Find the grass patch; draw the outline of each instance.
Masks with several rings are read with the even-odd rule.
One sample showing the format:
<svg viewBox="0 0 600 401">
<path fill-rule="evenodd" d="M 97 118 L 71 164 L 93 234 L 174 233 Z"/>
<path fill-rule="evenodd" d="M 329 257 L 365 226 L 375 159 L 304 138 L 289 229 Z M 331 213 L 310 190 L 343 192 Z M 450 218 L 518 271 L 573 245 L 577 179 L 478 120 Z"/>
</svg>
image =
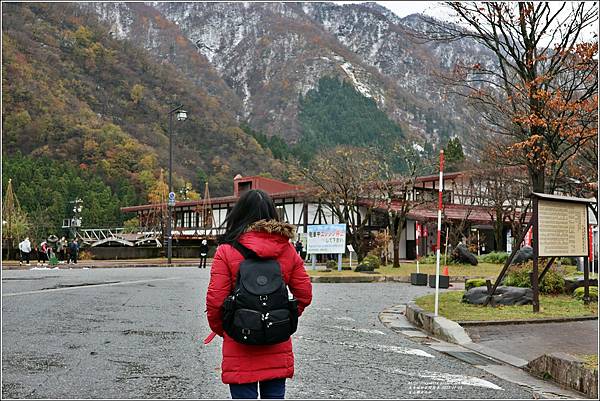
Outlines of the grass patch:
<svg viewBox="0 0 600 401">
<path fill-rule="evenodd" d="M 512 306 L 485 307 L 478 305 L 465 304 L 461 302 L 463 291 L 449 291 L 439 294 L 439 314 L 451 320 L 456 321 L 499 320 L 523 320 L 549 318 L 592 316 L 598 316 L 597 304 L 584 305 L 582 301 L 578 301 L 567 295 L 548 296 L 540 295 L 540 313 L 533 313 L 531 305 Z M 416 298 L 415 303 L 424 310 L 430 312 L 434 311 L 434 294 Z"/>
<path fill-rule="evenodd" d="M 598 369 L 598 355 L 596 354 L 579 354 L 581 355 L 576 355 L 584 361 L 584 367 L 588 369 L 593 371 Z"/>
<path fill-rule="evenodd" d="M 493 284 L 504 265 L 488 263 L 479 263 L 476 267 L 469 264 L 448 265 L 449 273 L 450 276 L 464 276 L 474 278 L 487 278 L 491 279 Z M 399 268 L 393 268 L 391 264 L 376 269 L 375 272 L 383 275 L 408 277 L 412 273 L 416 273 L 416 262 L 403 262 Z M 367 274 L 352 271 L 354 270 L 338 272 L 337 267 L 330 272 L 316 271 L 311 269 L 310 261 L 305 262 L 307 273 L 311 276 L 319 276 L 323 275 L 334 276 L 362 276 Z M 420 273 L 435 274 L 436 264 L 430 264 L 419 263 L 419 269 Z M 562 267 L 566 275 L 575 275 L 577 271 L 575 266 L 563 266 Z M 343 266 L 349 266 L 348 260 L 343 258 Z M 358 264 L 354 259 L 352 269 L 356 268 Z M 440 266 L 440 275 L 443 270 L 443 263 Z"/>
<path fill-rule="evenodd" d="M 477 266 L 465 265 L 448 265 L 450 276 L 464 276 L 486 278 L 496 278 L 502 267 L 501 265 L 486 263 L 481 263 Z M 386 266 L 382 266 L 374 271 L 383 275 L 396 276 L 410 276 L 411 273 L 416 273 L 416 263 L 401 263 L 400 268 L 393 268 L 391 264 Z M 329 275 L 355 276 L 366 275 L 363 273 L 357 273 L 353 271 L 347 271 L 337 272 L 337 268 L 330 272 L 315 271 L 311 269 L 309 262 L 307 262 L 306 267 L 308 274 L 312 276 Z M 424 264 L 420 263 L 420 273 L 435 274 L 436 264 Z M 444 267 L 440 266 L 440 274 Z M 353 270 L 357 264 L 353 263 Z"/>
</svg>

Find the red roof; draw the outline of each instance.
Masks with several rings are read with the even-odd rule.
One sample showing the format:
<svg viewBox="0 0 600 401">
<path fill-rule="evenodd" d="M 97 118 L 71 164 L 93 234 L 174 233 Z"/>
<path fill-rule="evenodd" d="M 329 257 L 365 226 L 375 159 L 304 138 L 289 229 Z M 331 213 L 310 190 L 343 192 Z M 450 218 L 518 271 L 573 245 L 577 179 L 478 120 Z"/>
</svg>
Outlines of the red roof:
<svg viewBox="0 0 600 401">
<path fill-rule="evenodd" d="M 443 218 L 451 220 L 465 220 L 482 223 L 488 223 L 492 221 L 491 215 L 492 211 L 492 208 L 483 206 L 477 206 L 454 204 L 448 204 L 443 206 L 442 215 Z M 411 210 L 408 214 L 409 218 L 421 221 L 428 220 L 436 220 L 438 216 L 437 204 L 428 204 L 426 205 L 420 205 Z"/>
<path fill-rule="evenodd" d="M 256 176 L 238 177 L 234 178 L 234 196 L 239 196 L 241 184 L 248 184 L 245 189 L 260 189 L 270 194 L 301 189 L 301 186 L 286 183 L 278 180 L 260 176 Z"/>
</svg>

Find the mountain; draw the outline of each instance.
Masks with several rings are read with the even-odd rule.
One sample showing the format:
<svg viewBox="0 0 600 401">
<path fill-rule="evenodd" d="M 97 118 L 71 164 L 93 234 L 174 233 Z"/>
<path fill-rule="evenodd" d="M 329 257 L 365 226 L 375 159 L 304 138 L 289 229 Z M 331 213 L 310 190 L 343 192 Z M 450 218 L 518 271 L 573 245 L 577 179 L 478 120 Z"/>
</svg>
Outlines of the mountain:
<svg viewBox="0 0 600 401">
<path fill-rule="evenodd" d="M 194 44 L 199 54 L 205 57 L 241 101 L 241 109 L 232 110 L 240 120 L 269 136 L 278 135 L 291 144 L 299 142 L 304 129 L 299 120 L 299 96 L 305 96 L 309 90 L 318 88 L 319 80 L 324 77 L 337 77 L 350 82 L 359 93 L 374 100 L 380 109 L 399 125 L 410 140 L 446 143 L 450 137 L 459 136 L 470 150 L 473 144 L 475 116 L 460 99 L 454 98 L 440 87 L 435 74 L 450 72 L 457 62 L 490 64 L 494 61 L 491 54 L 472 41 L 457 41 L 449 44 L 433 43 L 419 43 L 413 35 L 427 28 L 427 18 L 417 14 L 401 18 L 376 3 L 342 5 L 322 2 L 280 3 L 155 2 L 148 4 L 177 27 L 188 42 Z M 142 29 L 136 19 L 122 17 L 138 13 L 132 3 L 109 7 L 99 3 L 84 3 L 85 7 L 95 9 L 106 22 L 116 27 L 119 34 L 150 50 L 159 57 L 164 57 L 164 49 L 158 49 L 154 44 L 161 28 L 158 23 L 150 23 Z"/>
<path fill-rule="evenodd" d="M 3 155 L 9 155 L 18 151 L 26 155 L 64 160 L 96 171 L 116 190 L 118 181 L 124 178 L 134 186 L 140 202 L 159 173 L 158 167 L 166 168 L 168 163 L 168 110 L 179 103 L 184 104 L 189 116 L 187 121 L 175 124 L 174 147 L 174 171 L 179 185 L 184 181 L 191 181 L 197 189 L 204 189 L 196 178 L 201 171 L 209 177 L 212 193 L 225 195 L 231 192 L 231 176 L 242 170 L 246 175 L 265 173 L 279 175 L 284 168 L 271 154 L 240 129 L 234 113 L 236 98 L 208 65 L 203 65 L 203 59 L 191 51 L 188 64 L 180 62 L 176 70 L 170 62 L 160 62 L 145 49 L 134 46 L 131 41 L 117 39 L 105 25 L 99 22 L 97 16 L 81 12 L 80 8 L 72 4 L 26 3 L 7 3 L 3 9 Z M 178 71 L 186 65 L 194 69 L 198 78 L 194 80 Z M 168 30 L 170 25 L 155 13 L 152 17 Z M 211 95 L 210 91 L 219 93 L 219 97 Z M 139 5 L 142 11 L 149 10 Z M 173 36 L 183 42 L 182 37 Z"/>
<path fill-rule="evenodd" d="M 36 183 L 50 180 L 43 171 L 30 177 L 23 172 L 30 168 L 44 170 L 35 160 L 50 164 L 65 163 L 68 178 L 84 182 L 99 178 L 121 205 L 146 202 L 168 160 L 168 110 L 181 103 L 188 112 L 188 121 L 174 123 L 174 178 L 176 190 L 189 181 L 197 192 L 203 191 L 202 181 L 207 178 L 214 196 L 230 194 L 232 176 L 262 174 L 287 178 L 286 157 L 295 157 L 307 161 L 317 152 L 339 144 L 387 147 L 395 141 L 430 152 L 445 145 L 451 137 L 459 137 L 468 156 L 473 146 L 475 116 L 437 84 L 435 74 L 449 72 L 456 62 L 492 63 L 493 58 L 473 42 L 417 43 L 413 34 L 427 29 L 427 19 L 416 15 L 400 18 L 376 3 L 345 5 L 325 3 L 110 2 L 82 2 L 78 3 L 7 3 L 3 5 L 3 167 L 25 181 L 35 178 Z M 80 195 L 81 187 L 60 188 L 63 201 Z M 114 216 L 115 202 L 102 201 L 115 224 L 122 222 L 122 215 Z M 55 204 L 56 222 L 69 209 Z M 29 193 L 27 203 L 36 201 Z"/>
</svg>

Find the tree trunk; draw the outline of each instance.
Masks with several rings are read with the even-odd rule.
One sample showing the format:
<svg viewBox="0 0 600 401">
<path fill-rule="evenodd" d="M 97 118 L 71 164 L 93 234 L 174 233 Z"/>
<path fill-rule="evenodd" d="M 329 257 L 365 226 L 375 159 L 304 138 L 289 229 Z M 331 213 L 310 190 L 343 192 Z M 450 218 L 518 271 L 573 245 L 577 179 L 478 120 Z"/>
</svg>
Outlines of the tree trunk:
<svg viewBox="0 0 600 401">
<path fill-rule="evenodd" d="M 394 236 L 392 240 L 393 246 L 393 266 L 394 268 L 398 268 L 400 267 L 399 258 L 399 239 L 400 237 L 396 235 L 397 236 Z"/>
<path fill-rule="evenodd" d="M 497 252 L 502 250 L 502 243 L 503 221 L 503 214 L 502 210 L 497 210 L 496 214 L 496 218 L 494 226 L 494 231 L 495 249 Z"/>
</svg>

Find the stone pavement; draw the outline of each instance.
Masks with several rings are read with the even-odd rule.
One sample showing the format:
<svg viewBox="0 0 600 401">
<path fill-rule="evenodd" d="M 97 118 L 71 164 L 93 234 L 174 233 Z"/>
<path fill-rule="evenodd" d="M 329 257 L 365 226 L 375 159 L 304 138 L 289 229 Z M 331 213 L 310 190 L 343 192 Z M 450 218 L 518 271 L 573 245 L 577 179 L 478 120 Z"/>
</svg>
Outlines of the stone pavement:
<svg viewBox="0 0 600 401">
<path fill-rule="evenodd" d="M 570 354 L 598 354 L 598 320 L 588 320 L 559 323 L 542 323 L 484 326 L 469 326 L 465 328 L 473 342 L 492 349 L 501 352 L 529 361 L 533 360 L 545 354 L 556 352 L 562 352 Z"/>
</svg>

